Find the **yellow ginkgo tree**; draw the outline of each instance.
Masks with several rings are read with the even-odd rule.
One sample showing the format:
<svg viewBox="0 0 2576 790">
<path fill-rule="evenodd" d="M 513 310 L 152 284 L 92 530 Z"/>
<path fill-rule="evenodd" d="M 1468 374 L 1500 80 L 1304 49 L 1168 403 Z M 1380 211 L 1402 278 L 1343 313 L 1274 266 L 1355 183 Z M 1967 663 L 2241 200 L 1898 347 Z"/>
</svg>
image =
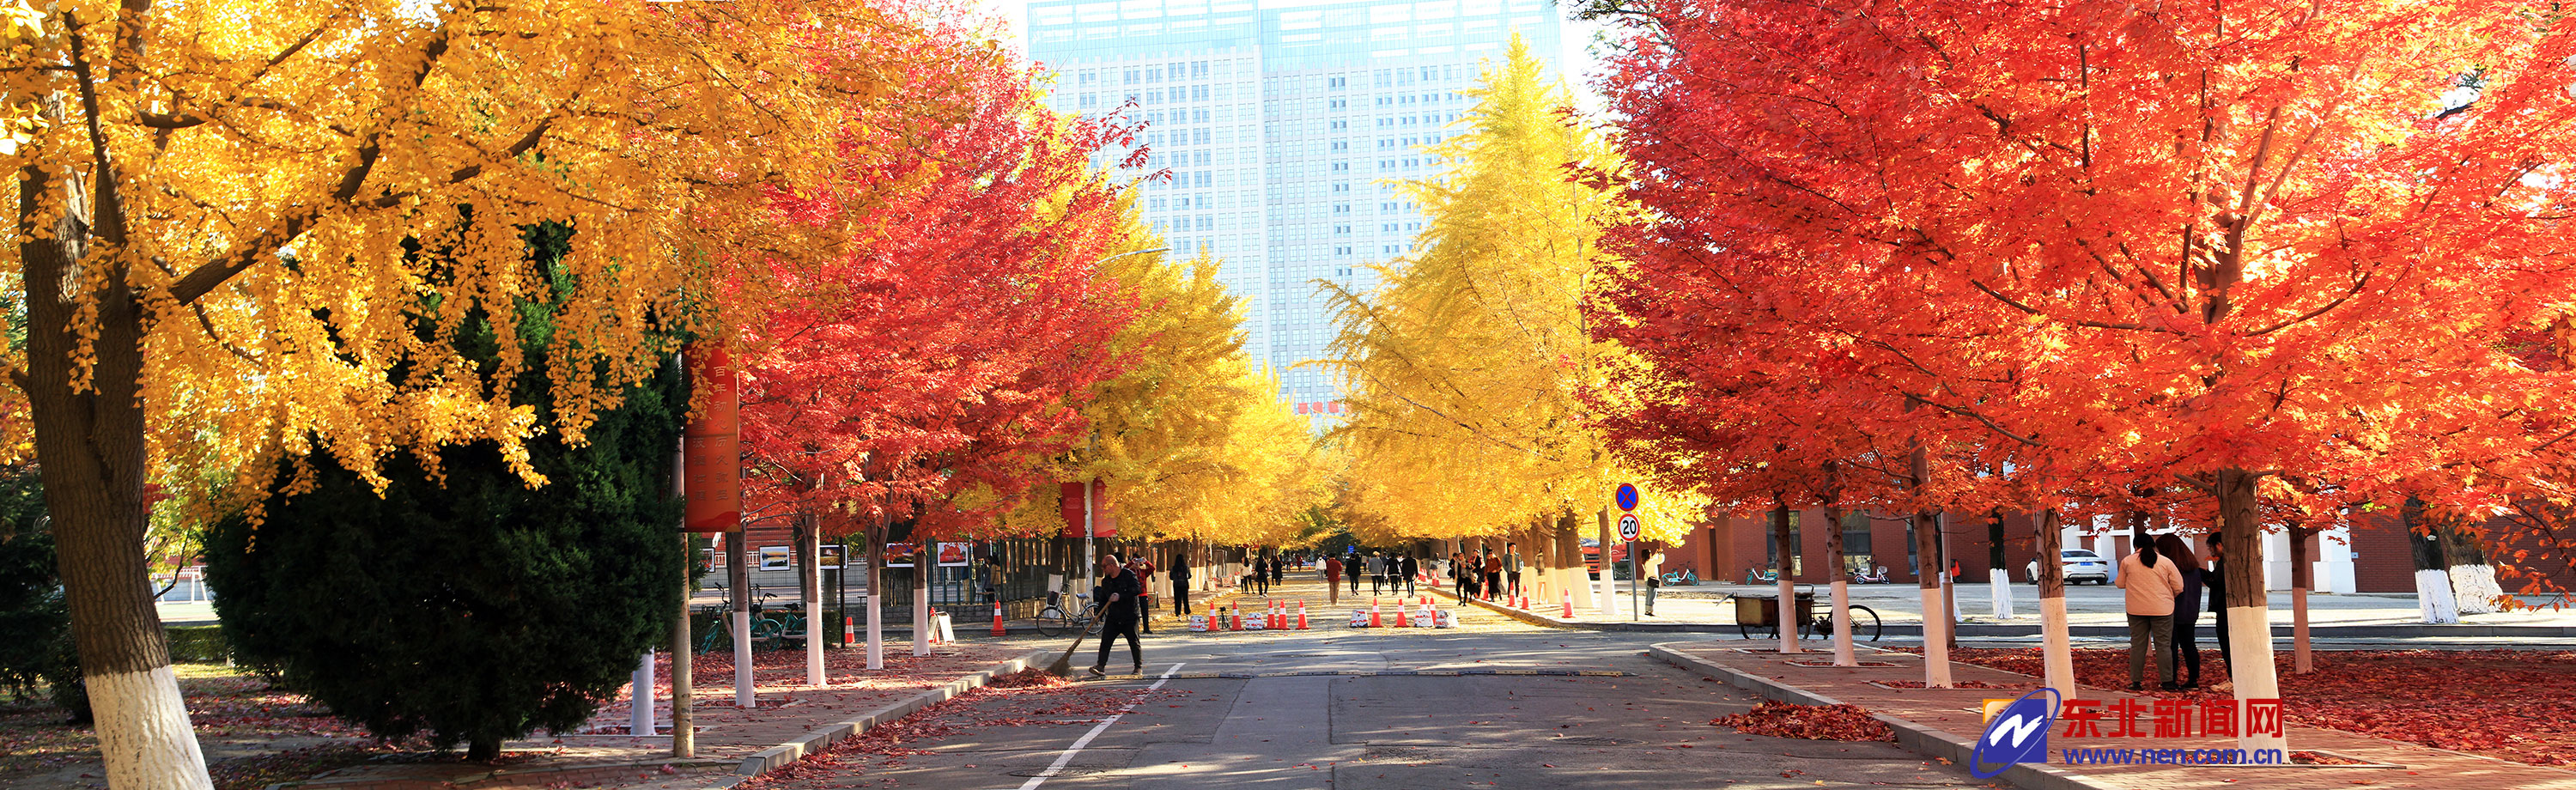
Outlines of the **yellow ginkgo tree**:
<svg viewBox="0 0 2576 790">
<path fill-rule="evenodd" d="M 1605 446 L 1593 403 L 1613 366 L 1629 364 L 1622 349 L 1586 336 L 1596 269 L 1616 263 L 1600 245 L 1602 222 L 1622 209 L 1615 191 L 1571 177 L 1575 167 L 1615 173 L 1617 155 L 1560 111 L 1572 102 L 1562 87 L 1545 78 L 1545 66 L 1517 39 L 1505 60 L 1492 65 L 1456 133 L 1428 151 L 1451 164 L 1441 178 L 1399 186 L 1421 205 L 1427 224 L 1414 253 L 1379 267 L 1385 284 L 1362 294 L 1326 285 L 1340 310 L 1335 366 L 1346 380 L 1353 417 L 1335 432 L 1349 452 L 1345 508 L 1355 534 L 1367 540 L 1520 536 L 1544 538 L 1554 551 L 1542 552 L 1562 588 L 1579 587 L 1576 539 L 1597 529 L 1595 520 L 1618 483 L 1644 481 L 1619 469 Z M 1644 539 L 1677 543 L 1703 506 L 1686 495 L 1649 494 Z"/>
<path fill-rule="evenodd" d="M 31 453 L 42 474 L 108 784 L 119 789 L 210 787 L 147 587 L 142 541 L 156 448 L 190 443 L 192 456 L 239 469 L 275 469 L 253 459 L 320 456 L 370 476 L 383 455 L 494 441 L 524 466 L 523 439 L 552 430 L 577 444 L 592 417 L 668 356 L 661 338 L 688 324 L 695 248 L 755 221 L 700 212 L 713 199 L 744 206 L 768 189 L 794 189 L 826 161 L 840 100 L 878 94 L 884 73 L 858 57 L 821 69 L 812 49 L 819 31 L 900 29 L 865 5 L 793 1 L 670 4 L 547 0 L 492 4 L 392 0 L 0 1 L 0 164 L 17 176 L 0 268 L 0 292 L 11 299 L 8 352 L 0 364 L 0 453 Z M 497 365 L 475 365 L 449 336 L 477 312 L 511 313 L 522 298 L 560 288 L 547 358 L 555 417 L 544 423 L 512 397 L 512 380 L 530 364 L 506 320 Z M 520 229 L 544 221 L 572 227 L 568 283 L 530 282 Z M 265 489 L 266 475 L 243 475 L 241 491 Z"/>
</svg>

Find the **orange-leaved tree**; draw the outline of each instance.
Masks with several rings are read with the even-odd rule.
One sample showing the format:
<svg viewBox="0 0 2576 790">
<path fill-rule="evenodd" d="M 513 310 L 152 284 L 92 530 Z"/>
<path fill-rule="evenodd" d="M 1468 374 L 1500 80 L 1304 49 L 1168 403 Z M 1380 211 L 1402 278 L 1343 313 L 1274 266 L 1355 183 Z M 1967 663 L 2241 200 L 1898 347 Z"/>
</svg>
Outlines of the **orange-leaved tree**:
<svg viewBox="0 0 2576 790">
<path fill-rule="evenodd" d="M 1971 2 L 1805 4 L 1676 2 L 1638 3 L 1634 18 L 1651 27 L 1609 82 L 1639 176 L 1632 194 L 1656 215 L 1641 267 L 1711 259 L 1726 274 L 1837 261 L 1861 282 L 1767 276 L 1763 297 L 1800 306 L 1856 298 L 1877 300 L 1871 323 L 1838 325 L 1890 378 L 1887 384 L 1931 410 L 1974 421 L 2027 457 L 2120 457 L 2145 486 L 2187 486 L 2213 497 L 2229 552 L 2229 621 L 2242 659 L 2231 666 L 2240 698 L 2277 698 L 2262 591 L 2256 481 L 2289 471 L 2335 482 L 2364 498 L 2394 480 L 2507 464 L 2549 442 L 2526 425 L 2565 402 L 2566 375 L 2520 365 L 2497 348 L 2507 332 L 2545 321 L 2576 292 L 2565 162 L 2576 145 L 2576 17 L 2530 14 L 2522 4 L 2256 3 L 2154 8 L 2099 2 L 2017 7 Z M 2465 478 L 2442 493 L 2467 505 L 2497 494 Z M 2021 356 L 2012 378 L 1983 375 L 2004 350 Z M 2280 748 L 2277 735 L 2247 734 L 2247 748 Z"/>
</svg>

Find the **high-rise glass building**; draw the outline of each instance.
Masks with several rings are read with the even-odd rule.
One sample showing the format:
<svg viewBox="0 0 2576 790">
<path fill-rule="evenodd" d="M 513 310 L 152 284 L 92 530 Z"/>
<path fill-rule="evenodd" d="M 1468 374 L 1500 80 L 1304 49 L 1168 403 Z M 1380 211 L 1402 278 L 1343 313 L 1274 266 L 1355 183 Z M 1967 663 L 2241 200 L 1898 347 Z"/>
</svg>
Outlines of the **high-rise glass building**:
<svg viewBox="0 0 2576 790">
<path fill-rule="evenodd" d="M 1547 0 L 1439 0 L 1408 2 L 1273 0 L 1039 0 L 1028 5 L 1028 54 L 1055 74 L 1049 101 L 1060 110 L 1098 116 L 1121 111 L 1146 123 L 1140 142 L 1151 155 L 1148 172 L 1168 171 L 1169 179 L 1149 182 L 1141 195 L 1145 218 L 1179 255 L 1205 251 L 1223 261 L 1223 282 L 1248 302 L 1249 353 L 1280 370 L 1285 398 L 1322 421 L 1341 410 L 1332 373 L 1295 365 L 1320 357 L 1335 331 L 1329 297 L 1317 288 L 1320 280 L 1358 291 L 1377 285 L 1369 266 L 1408 252 L 1423 224 L 1418 210 L 1390 182 L 1435 176 L 1441 164 L 1421 149 L 1454 133 L 1484 60 L 1499 61 L 1515 31 L 1534 51 L 1553 60 L 1564 34 L 1557 10 Z M 1106 152 L 1095 164 L 1112 165 L 1127 152 Z"/>
</svg>

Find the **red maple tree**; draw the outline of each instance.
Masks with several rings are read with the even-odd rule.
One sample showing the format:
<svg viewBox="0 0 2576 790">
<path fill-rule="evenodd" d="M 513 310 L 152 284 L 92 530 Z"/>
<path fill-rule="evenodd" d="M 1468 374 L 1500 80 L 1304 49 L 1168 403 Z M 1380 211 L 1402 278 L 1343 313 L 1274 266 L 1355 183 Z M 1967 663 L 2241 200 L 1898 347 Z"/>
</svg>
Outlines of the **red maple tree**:
<svg viewBox="0 0 2576 790">
<path fill-rule="evenodd" d="M 2178 486 L 2209 495 L 2230 548 L 2231 625 L 2262 629 L 2257 480 L 2290 472 L 2328 483 L 2359 502 L 2406 492 L 2466 509 L 2499 501 L 2492 479 L 2520 474 L 2550 443 L 2527 426 L 2566 403 L 2567 375 L 2519 364 L 2499 349 L 2508 332 L 2550 322 L 2576 292 L 2566 161 L 2576 137 L 2576 17 L 2535 17 L 2509 2 L 2408 6 L 2258 2 L 2189 6 L 1709 2 L 1637 3 L 1635 20 L 1652 27 L 1607 81 L 1647 220 L 1624 231 L 1643 278 L 1727 282 L 1722 297 L 1778 305 L 1769 318 L 1861 357 L 1866 375 L 1819 380 L 1922 403 L 1925 418 L 1973 422 L 2034 467 L 2105 472 L 2089 494 Z M 2276 693 L 2267 638 L 2239 638 L 2238 693 L 2258 698 Z M 1661 288 L 1666 299 L 1701 299 L 1683 288 Z"/>
</svg>

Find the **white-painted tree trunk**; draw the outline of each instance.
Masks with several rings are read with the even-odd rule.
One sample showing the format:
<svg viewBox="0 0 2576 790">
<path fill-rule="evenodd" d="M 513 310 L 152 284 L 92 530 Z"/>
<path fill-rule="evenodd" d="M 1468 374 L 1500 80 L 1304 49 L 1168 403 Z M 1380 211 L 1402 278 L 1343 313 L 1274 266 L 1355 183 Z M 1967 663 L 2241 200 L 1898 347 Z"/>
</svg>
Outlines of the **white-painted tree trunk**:
<svg viewBox="0 0 2576 790">
<path fill-rule="evenodd" d="M 2280 694 L 2267 606 L 2230 606 L 2228 610 L 2231 650 L 2236 658 L 2229 666 L 2237 700 L 2278 699 Z M 2239 736 L 2239 747 L 2246 750 L 2271 749 L 2283 750 L 2284 758 L 2288 747 L 2284 736 L 2248 734 Z M 2240 732 L 2247 732 L 2250 722 L 2240 717 Z"/>
<path fill-rule="evenodd" d="M 731 630 L 734 663 L 736 706 L 744 708 L 756 707 L 756 691 L 753 669 L 752 646 L 750 642 L 750 616 L 749 611 L 737 608 L 731 612 Z"/>
<path fill-rule="evenodd" d="M 809 684 L 816 687 L 828 686 L 822 647 L 828 625 L 824 623 L 824 612 L 820 596 L 821 585 L 818 571 L 810 562 L 805 573 L 809 576 L 804 604 L 806 615 L 804 647 Z"/>
<path fill-rule="evenodd" d="M 1835 666 L 1856 666 L 1857 662 L 1853 643 L 1852 626 L 1849 615 L 1849 592 L 1847 578 L 1836 578 L 1830 585 L 1831 615 L 1833 622 L 1833 652 Z"/>
<path fill-rule="evenodd" d="M 929 604 L 927 600 L 927 588 L 917 584 L 914 589 L 913 604 L 913 625 L 912 656 L 927 656 L 931 654 L 929 643 L 933 627 Z M 927 573 L 927 568 L 916 568 L 917 573 Z"/>
<path fill-rule="evenodd" d="M 2420 614 L 2423 622 L 2430 624 L 2459 623 L 2459 610 L 2451 588 L 2449 575 L 2443 569 L 2426 569 L 2415 572 Z"/>
<path fill-rule="evenodd" d="M 2041 602 L 2041 617 L 2043 621 L 2043 680 L 2048 687 L 2057 690 L 2061 697 L 2071 699 L 2077 697 L 2078 688 L 2072 663 L 2070 631 L 2065 599 L 2061 597 L 2042 597 Z"/>
<path fill-rule="evenodd" d="M 1779 653 L 1790 654 L 1801 652 L 1798 644 L 1800 628 L 1798 608 L 1795 601 L 1794 584 L 1791 575 L 1784 571 L 1778 575 L 1775 585 L 1778 598 L 1778 623 Z"/>
<path fill-rule="evenodd" d="M 2447 570 L 2458 615 L 2501 612 L 2496 602 L 2504 596 L 2494 566 L 2486 564 L 2452 566 Z"/>
<path fill-rule="evenodd" d="M 171 667 L 165 664 L 147 671 L 86 675 L 87 691 L 92 700 L 108 786 L 114 790 L 210 790 L 213 786 Z"/>
<path fill-rule="evenodd" d="M 2016 619 L 2017 615 L 2009 581 L 2008 570 L 2001 568 L 1992 568 L 1989 575 L 1989 584 L 1992 597 L 1992 614 L 1996 619 L 2003 620 Z"/>
<path fill-rule="evenodd" d="M 1943 589 L 1939 586 L 1919 587 L 1922 616 L 1927 686 L 1933 688 L 1951 688 L 1953 684 L 1949 663 L 1948 636 L 1948 621 L 1939 615 L 1945 605 Z"/>
<path fill-rule="evenodd" d="M 865 646 L 867 670 L 879 670 L 884 669 L 883 611 L 872 588 L 863 594 L 863 598 L 867 616 Z"/>
</svg>

